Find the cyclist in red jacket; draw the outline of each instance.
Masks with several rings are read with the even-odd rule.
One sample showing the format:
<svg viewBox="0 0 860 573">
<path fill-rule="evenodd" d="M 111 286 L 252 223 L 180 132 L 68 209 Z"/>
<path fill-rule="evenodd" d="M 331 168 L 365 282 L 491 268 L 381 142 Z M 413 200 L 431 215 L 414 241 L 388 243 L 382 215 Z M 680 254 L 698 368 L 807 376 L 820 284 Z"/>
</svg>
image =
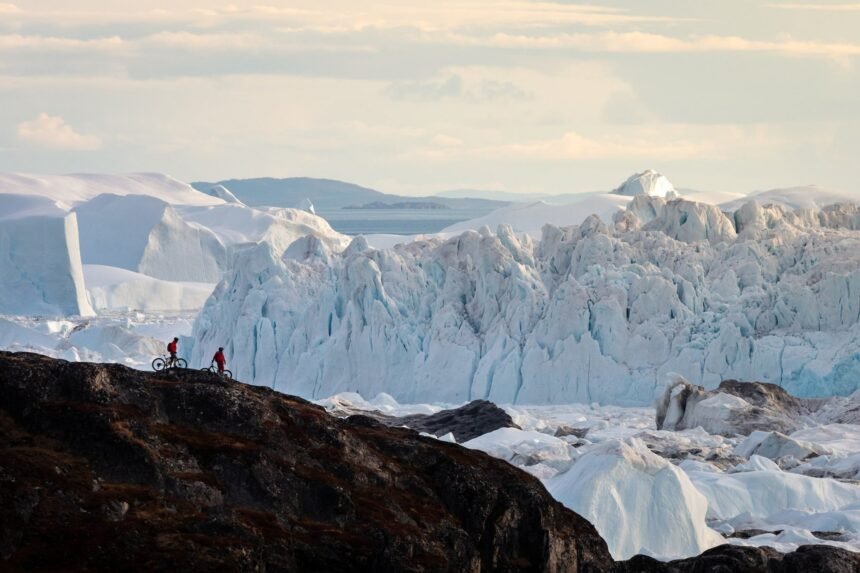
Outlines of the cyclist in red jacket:
<svg viewBox="0 0 860 573">
<path fill-rule="evenodd" d="M 170 357 L 168 364 L 173 367 L 176 364 L 179 338 L 175 336 L 172 341 L 168 343 L 167 347 Z"/>
<path fill-rule="evenodd" d="M 212 360 L 217 366 L 218 372 L 221 376 L 224 374 L 226 359 L 223 352 L 224 348 L 220 346 L 218 350 L 214 355 Z"/>
</svg>

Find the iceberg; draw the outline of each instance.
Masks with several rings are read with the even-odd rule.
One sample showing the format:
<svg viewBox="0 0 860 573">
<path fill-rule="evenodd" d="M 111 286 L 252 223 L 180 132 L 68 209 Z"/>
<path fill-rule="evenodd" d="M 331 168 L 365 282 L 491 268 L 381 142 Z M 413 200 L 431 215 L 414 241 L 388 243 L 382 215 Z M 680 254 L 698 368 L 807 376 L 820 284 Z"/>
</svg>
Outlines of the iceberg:
<svg viewBox="0 0 860 573">
<path fill-rule="evenodd" d="M 45 197 L 0 194 L 0 314 L 71 315 L 89 316 L 94 314 L 85 290 L 78 236 L 78 224 L 77 217 L 62 210 L 51 200 Z"/>
<path fill-rule="evenodd" d="M 609 222 L 593 215 L 572 226 L 544 225 L 537 240 L 506 225 L 465 232 L 449 238 L 432 237 L 376 251 L 358 237 L 346 248 L 313 237 L 300 240 L 282 254 L 264 243 L 242 251 L 198 317 L 193 330 L 193 361 L 205 362 L 213 347 L 225 346 L 232 369 L 239 378 L 310 398 L 321 398 L 347 391 L 372 397 L 384 391 L 403 403 L 483 399 L 512 404 L 593 403 L 625 405 L 650 405 L 661 392 L 664 376 L 673 371 L 708 390 L 727 379 L 769 381 L 800 397 L 846 395 L 860 388 L 860 234 L 850 226 L 854 206 L 842 205 L 839 217 L 823 217 L 819 211 L 774 209 L 764 213 L 756 202 L 730 213 L 708 204 L 639 194 Z M 726 406 L 713 403 L 715 415 Z"/>
<path fill-rule="evenodd" d="M 669 559 L 699 554 L 724 542 L 721 536 L 706 525 L 708 501 L 694 486 L 687 474 L 664 459 L 650 452 L 643 442 L 635 438 L 612 440 L 596 445 L 580 457 L 569 471 L 549 480 L 546 485 L 552 496 L 590 521 L 606 541 L 613 558 L 621 560 L 643 552 Z"/>
</svg>

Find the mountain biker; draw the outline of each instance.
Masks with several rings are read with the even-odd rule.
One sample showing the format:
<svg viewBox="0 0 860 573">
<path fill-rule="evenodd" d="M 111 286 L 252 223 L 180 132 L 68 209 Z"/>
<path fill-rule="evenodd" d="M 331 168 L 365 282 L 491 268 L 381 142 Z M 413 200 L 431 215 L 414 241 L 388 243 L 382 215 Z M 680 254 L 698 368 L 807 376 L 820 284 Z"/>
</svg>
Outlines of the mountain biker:
<svg viewBox="0 0 860 573">
<path fill-rule="evenodd" d="M 226 359 L 223 352 L 224 348 L 223 347 L 219 347 L 212 360 L 217 366 L 218 371 L 219 375 L 223 375 L 226 363 Z"/>
<path fill-rule="evenodd" d="M 172 341 L 168 343 L 167 347 L 170 357 L 168 364 L 172 366 L 176 364 L 178 347 L 179 338 L 175 336 Z"/>
</svg>

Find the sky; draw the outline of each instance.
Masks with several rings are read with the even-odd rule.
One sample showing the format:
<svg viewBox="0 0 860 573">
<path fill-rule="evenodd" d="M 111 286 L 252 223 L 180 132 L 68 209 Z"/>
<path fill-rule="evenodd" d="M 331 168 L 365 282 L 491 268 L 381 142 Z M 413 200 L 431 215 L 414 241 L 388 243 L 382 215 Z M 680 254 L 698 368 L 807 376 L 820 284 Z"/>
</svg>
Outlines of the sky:
<svg viewBox="0 0 860 573">
<path fill-rule="evenodd" d="M 678 187 L 718 191 L 746 191 L 809 184 L 860 193 L 857 165 L 860 154 L 860 3 L 735 0 L 610 0 L 588 3 L 539 0 L 303 0 L 218 3 L 189 0 L 14 0 L 0 0 L 0 171 L 39 173 L 158 171 L 187 181 L 266 176 L 308 176 L 341 179 L 393 193 L 422 194 L 453 189 L 483 189 L 541 193 L 563 193 L 611 189 L 633 173 L 652 167 L 667 175 Z"/>
</svg>

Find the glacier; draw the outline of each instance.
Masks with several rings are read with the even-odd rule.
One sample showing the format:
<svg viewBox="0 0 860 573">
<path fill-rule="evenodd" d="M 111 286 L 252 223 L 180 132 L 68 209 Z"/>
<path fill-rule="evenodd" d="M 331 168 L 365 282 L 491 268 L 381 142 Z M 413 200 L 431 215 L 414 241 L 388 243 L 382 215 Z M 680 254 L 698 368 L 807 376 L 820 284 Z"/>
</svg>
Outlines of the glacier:
<svg viewBox="0 0 860 573">
<path fill-rule="evenodd" d="M 714 205 L 639 193 L 608 221 L 590 215 L 579 226 L 544 226 L 538 239 L 501 224 L 494 233 L 485 227 L 449 238 L 428 238 L 376 251 L 360 236 L 339 252 L 314 236 L 298 240 L 282 256 L 265 243 L 243 251 L 199 315 L 192 332 L 192 364 L 205 363 L 214 347 L 224 346 L 236 377 L 311 399 L 350 391 L 370 397 L 385 391 L 401 402 L 460 402 L 481 398 L 512 404 L 592 403 L 638 405 L 653 403 L 665 375 L 675 371 L 693 383 L 712 388 L 725 379 L 756 380 L 775 383 L 797 396 L 848 395 L 860 386 L 860 207 L 849 202 L 813 209 L 749 201 L 729 212 Z"/>
</svg>

